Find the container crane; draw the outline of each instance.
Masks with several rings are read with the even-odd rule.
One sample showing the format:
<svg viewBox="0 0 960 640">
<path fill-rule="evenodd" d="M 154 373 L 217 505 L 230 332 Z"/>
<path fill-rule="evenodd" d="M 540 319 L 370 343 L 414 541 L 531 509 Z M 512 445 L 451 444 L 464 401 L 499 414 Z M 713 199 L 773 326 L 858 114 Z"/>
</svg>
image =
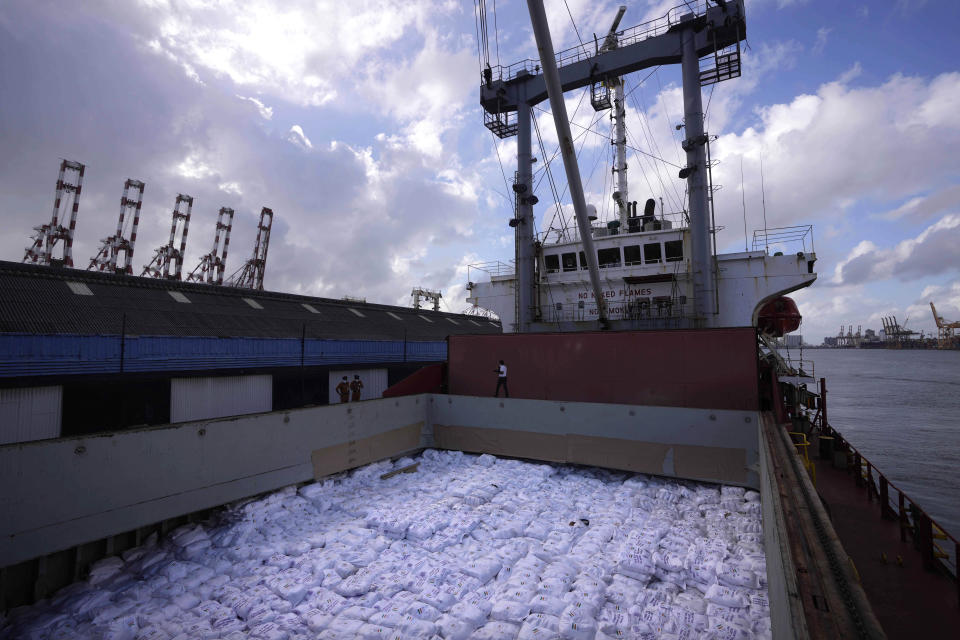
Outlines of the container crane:
<svg viewBox="0 0 960 640">
<path fill-rule="evenodd" d="M 92 258 L 87 269 L 120 274 L 132 274 L 132 265 L 144 189 L 144 182 L 128 178 L 124 184 L 119 217 L 115 234 L 101 241 L 101 247 L 97 255 Z M 132 216 L 132 227 L 129 238 L 125 237 L 124 223 L 127 216 Z M 122 262 L 118 262 L 122 253 Z"/>
<path fill-rule="evenodd" d="M 229 278 L 227 285 L 239 288 L 246 288 L 256 290 L 263 290 L 263 286 L 268 248 L 274 212 L 269 207 L 262 207 L 253 257 L 245 262 L 243 266 Z"/>
<path fill-rule="evenodd" d="M 61 163 L 56 185 L 55 202 L 51 219 L 49 223 L 34 227 L 33 244 L 25 250 L 23 262 L 48 266 L 58 266 L 73 267 L 72 249 L 85 167 L 82 163 L 63 159 Z M 56 244 L 62 240 L 62 254 L 60 258 L 55 258 L 53 252 Z M 66 219 L 69 210 L 69 223 Z"/>
<path fill-rule="evenodd" d="M 182 269 L 193 202 L 193 196 L 178 194 L 172 214 L 172 221 L 169 239 L 168 243 L 156 249 L 154 257 L 149 264 L 145 265 L 141 277 L 147 276 L 155 278 L 181 281 Z M 179 233 L 179 248 L 176 247 L 178 231 Z"/>
<path fill-rule="evenodd" d="M 225 265 L 228 251 L 234 213 L 233 208 L 221 207 L 215 229 L 215 237 L 212 251 L 202 257 L 200 262 L 197 266 L 187 277 L 187 282 L 205 282 L 209 284 L 223 285 Z M 224 240 L 221 246 L 221 236 Z"/>
</svg>

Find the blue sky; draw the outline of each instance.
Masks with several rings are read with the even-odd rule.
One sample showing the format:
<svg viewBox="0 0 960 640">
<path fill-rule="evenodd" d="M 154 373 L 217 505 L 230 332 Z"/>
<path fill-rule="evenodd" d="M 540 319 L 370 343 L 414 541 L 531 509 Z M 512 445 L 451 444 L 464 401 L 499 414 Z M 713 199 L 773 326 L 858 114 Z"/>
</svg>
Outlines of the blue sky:
<svg viewBox="0 0 960 640">
<path fill-rule="evenodd" d="M 463 311 L 468 264 L 512 257 L 511 216 L 497 155 L 511 174 L 514 140 L 496 142 L 481 123 L 474 2 L 361 0 L 355 2 L 167 1 L 65 3 L 13 1 L 0 5 L 0 211 L 6 231 L 0 238 L 0 259 L 21 260 L 32 226 L 48 221 L 59 157 L 75 159 L 88 165 L 75 246 L 76 263 L 83 266 L 115 224 L 123 181 L 131 176 L 147 183 L 135 265 L 143 265 L 167 236 L 174 197 L 182 191 L 195 197 L 185 269 L 190 270 L 212 243 L 216 211 L 223 205 L 237 209 L 227 273 L 249 256 L 259 207 L 270 206 L 277 213 L 265 283 L 270 289 L 408 305 L 414 285 L 442 289 L 447 309 Z M 768 226 L 813 224 L 820 278 L 814 287 L 797 294 L 808 340 L 818 342 L 844 323 L 880 329 L 880 316 L 896 315 L 915 329 L 933 330 L 929 300 L 949 319 L 960 319 L 960 165 L 955 158 L 960 136 L 960 59 L 954 27 L 960 20 L 960 4 L 953 2 L 819 2 L 815 0 L 748 0 L 744 77 L 717 86 L 710 100 L 708 128 L 714 135 L 720 248 L 743 249 L 743 195 L 749 232 L 763 226 L 760 183 L 761 155 Z M 637 146 L 675 163 L 680 159 L 674 125 L 680 116 L 679 68 L 665 68 L 627 78 L 630 128 Z M 495 30 L 490 0 L 491 54 L 505 63 L 536 55 L 524 1 L 497 1 Z M 589 197 L 608 209 L 609 122 L 604 115 L 585 138 L 581 159 Z M 634 197 L 664 197 L 668 208 L 682 190 L 673 167 L 631 155 L 629 176 Z M 568 0 L 571 14 L 584 39 L 606 31 L 619 2 Z M 558 49 L 577 43 L 563 2 L 545 2 Z M 630 2 L 622 27 L 663 15 L 675 2 Z M 544 180 L 538 191 L 540 228 L 550 227 L 554 202 Z M 551 155 L 556 138 L 549 113 L 537 112 L 544 143 Z M 573 122 L 589 127 L 594 113 L 582 106 Z M 570 93 L 567 108 L 573 113 L 581 94 Z M 563 172 L 557 163 L 553 175 L 563 189 Z"/>
</svg>

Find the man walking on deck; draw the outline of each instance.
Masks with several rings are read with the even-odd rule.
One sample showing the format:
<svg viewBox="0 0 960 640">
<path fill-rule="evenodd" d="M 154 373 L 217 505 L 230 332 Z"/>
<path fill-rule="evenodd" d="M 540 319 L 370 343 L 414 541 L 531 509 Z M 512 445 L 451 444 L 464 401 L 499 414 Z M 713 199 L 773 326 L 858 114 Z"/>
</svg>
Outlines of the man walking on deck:
<svg viewBox="0 0 960 640">
<path fill-rule="evenodd" d="M 506 397 L 509 397 L 509 394 L 507 384 L 507 368 L 503 360 L 499 360 L 499 368 L 495 371 L 498 375 L 498 379 L 495 393 L 495 397 L 497 397 L 502 386 Z"/>
<path fill-rule="evenodd" d="M 350 391 L 350 385 L 347 376 L 343 376 L 342 381 L 337 385 L 335 389 L 338 394 L 340 399 L 340 403 L 345 403 L 349 401 Z"/>
<path fill-rule="evenodd" d="M 355 402 L 360 401 L 361 397 L 361 391 L 364 385 L 360 379 L 360 375 L 354 374 L 354 380 L 350 384 L 350 389 L 352 393 L 351 398 L 351 402 Z"/>
</svg>

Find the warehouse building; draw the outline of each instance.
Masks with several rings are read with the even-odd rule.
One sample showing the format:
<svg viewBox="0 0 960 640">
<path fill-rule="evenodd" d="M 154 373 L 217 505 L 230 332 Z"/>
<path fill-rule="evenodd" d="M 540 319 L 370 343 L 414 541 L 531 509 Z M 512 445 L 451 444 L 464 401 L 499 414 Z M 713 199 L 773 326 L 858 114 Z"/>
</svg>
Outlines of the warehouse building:
<svg viewBox="0 0 960 640">
<path fill-rule="evenodd" d="M 364 382 L 363 399 L 379 397 L 384 389 L 422 366 L 446 360 L 446 337 L 453 334 L 501 333 L 500 324 L 482 317 L 366 303 L 30 265 L 0 261 L 0 444 L 323 404 L 336 401 L 334 388 L 343 375 L 359 375 Z"/>
</svg>

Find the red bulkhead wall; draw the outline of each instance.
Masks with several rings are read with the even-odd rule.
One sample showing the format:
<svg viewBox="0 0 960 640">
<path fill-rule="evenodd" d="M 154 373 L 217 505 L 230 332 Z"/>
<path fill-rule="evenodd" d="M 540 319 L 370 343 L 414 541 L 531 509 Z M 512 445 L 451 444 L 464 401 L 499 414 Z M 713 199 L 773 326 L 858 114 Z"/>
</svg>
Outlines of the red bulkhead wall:
<svg viewBox="0 0 960 640">
<path fill-rule="evenodd" d="M 515 398 L 741 410 L 756 410 L 758 406 L 758 355 L 755 329 L 748 327 L 727 329 L 521 334 L 450 336 L 448 343 L 448 372 L 449 394 L 493 396 L 496 388 L 498 362 L 503 359 L 508 368 L 508 385 L 511 398 Z"/>
</svg>

